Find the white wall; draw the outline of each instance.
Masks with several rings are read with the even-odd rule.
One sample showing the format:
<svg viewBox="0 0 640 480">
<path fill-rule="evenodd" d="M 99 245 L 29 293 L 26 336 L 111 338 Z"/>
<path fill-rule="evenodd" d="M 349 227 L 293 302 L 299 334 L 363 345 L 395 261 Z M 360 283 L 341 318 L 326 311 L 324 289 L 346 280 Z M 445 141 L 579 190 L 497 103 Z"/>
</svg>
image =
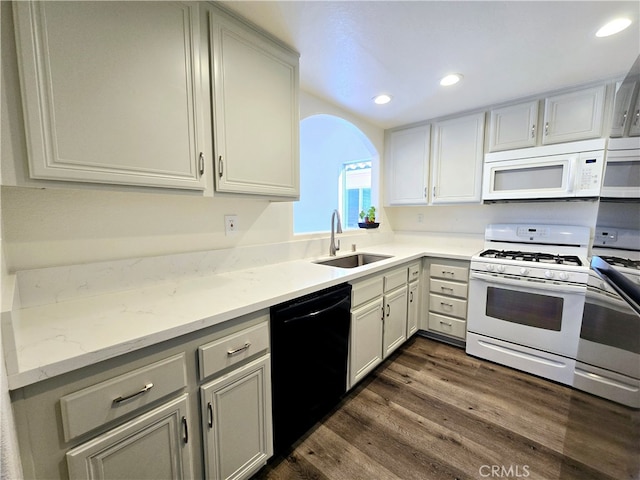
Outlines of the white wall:
<svg viewBox="0 0 640 480">
<path fill-rule="evenodd" d="M 485 225 L 492 223 L 539 223 L 577 225 L 594 228 L 598 209 L 598 201 L 568 201 L 564 202 L 543 202 L 507 203 L 479 205 L 413 207 L 387 207 L 387 215 L 394 231 L 431 232 L 449 232 L 484 235 Z"/>
</svg>

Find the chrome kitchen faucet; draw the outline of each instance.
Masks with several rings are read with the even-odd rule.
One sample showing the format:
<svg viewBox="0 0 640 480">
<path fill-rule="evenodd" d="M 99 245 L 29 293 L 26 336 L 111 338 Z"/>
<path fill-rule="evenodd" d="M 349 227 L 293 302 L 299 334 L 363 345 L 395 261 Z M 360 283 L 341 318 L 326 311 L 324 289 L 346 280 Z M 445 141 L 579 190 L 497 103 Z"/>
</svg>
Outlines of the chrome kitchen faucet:
<svg viewBox="0 0 640 480">
<path fill-rule="evenodd" d="M 340 240 L 337 240 L 337 245 L 335 238 L 335 233 L 342 233 L 342 231 L 340 215 L 337 209 L 335 209 L 332 214 L 331 221 L 331 230 L 330 245 L 330 249 L 329 256 L 335 256 L 337 251 L 340 249 Z M 337 218 L 337 228 L 334 227 L 336 216 Z"/>
</svg>

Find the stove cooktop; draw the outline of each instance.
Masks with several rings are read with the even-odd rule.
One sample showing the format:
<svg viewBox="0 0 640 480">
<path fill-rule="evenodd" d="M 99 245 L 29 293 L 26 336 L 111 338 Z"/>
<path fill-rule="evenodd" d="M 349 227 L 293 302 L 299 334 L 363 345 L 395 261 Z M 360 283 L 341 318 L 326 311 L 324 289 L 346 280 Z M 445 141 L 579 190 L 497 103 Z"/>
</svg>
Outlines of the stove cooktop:
<svg viewBox="0 0 640 480">
<path fill-rule="evenodd" d="M 634 260 L 617 256 L 613 256 L 599 255 L 604 261 L 615 267 L 622 267 L 636 270 L 640 270 L 640 260 Z"/>
<path fill-rule="evenodd" d="M 578 266 L 582 266 L 583 263 L 578 256 L 572 255 L 561 255 L 539 252 L 527 252 L 511 250 L 499 250 L 489 249 L 480 253 L 479 257 L 490 259 L 503 259 L 527 262 L 534 262 L 548 264 Z"/>
</svg>

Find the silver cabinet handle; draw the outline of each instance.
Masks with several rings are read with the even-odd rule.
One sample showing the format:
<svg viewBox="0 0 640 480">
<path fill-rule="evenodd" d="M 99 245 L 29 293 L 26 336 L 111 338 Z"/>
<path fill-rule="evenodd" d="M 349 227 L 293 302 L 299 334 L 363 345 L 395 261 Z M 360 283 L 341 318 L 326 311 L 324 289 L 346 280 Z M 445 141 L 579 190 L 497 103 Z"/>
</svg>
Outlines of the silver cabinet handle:
<svg viewBox="0 0 640 480">
<path fill-rule="evenodd" d="M 544 133 L 546 137 L 547 136 L 549 131 L 549 122 L 546 122 L 545 125 L 545 129 Z"/>
<path fill-rule="evenodd" d="M 433 187 L 432 197 L 435 198 L 436 196 L 436 186 Z"/>
<path fill-rule="evenodd" d="M 386 316 L 389 317 L 390 315 L 390 306 L 391 305 L 387 304 L 387 312 Z"/>
<path fill-rule="evenodd" d="M 442 275 L 450 275 L 454 276 L 456 274 L 452 271 L 448 271 L 444 270 L 442 271 Z"/>
<path fill-rule="evenodd" d="M 137 396 L 145 393 L 152 389 L 154 385 L 153 383 L 148 383 L 138 391 L 132 394 L 131 394 L 124 396 L 120 396 L 116 398 L 113 400 L 113 404 L 118 404 L 125 401 L 133 398 Z"/>
<path fill-rule="evenodd" d="M 445 302 L 440 302 L 441 305 L 446 306 L 452 308 L 453 308 L 453 304 L 452 304 Z"/>
<path fill-rule="evenodd" d="M 202 152 L 200 152 L 199 159 L 199 173 L 201 177 L 204 173 L 204 153 Z"/>
<path fill-rule="evenodd" d="M 625 111 L 622 117 L 621 121 L 620 126 L 623 127 L 626 121 L 626 119 L 628 115 L 628 111 Z"/>
<path fill-rule="evenodd" d="M 408 293 L 410 293 L 410 300 L 409 300 L 411 304 L 413 301 L 413 291 L 412 291 Z"/>
<path fill-rule="evenodd" d="M 209 401 L 207 405 L 208 421 L 208 427 L 211 428 L 213 427 L 213 414 L 212 405 Z"/>
<path fill-rule="evenodd" d="M 219 156 L 219 177 L 222 178 L 223 174 L 223 157 L 221 156 Z"/>
<path fill-rule="evenodd" d="M 188 442 L 188 427 L 186 417 L 183 416 L 182 418 L 183 436 L 183 440 L 186 445 Z"/>
<path fill-rule="evenodd" d="M 228 350 L 227 353 L 228 356 L 234 355 L 247 349 L 251 346 L 251 343 L 250 342 L 246 342 L 243 346 L 232 350 Z"/>
<path fill-rule="evenodd" d="M 536 126 L 534 123 L 531 128 L 531 138 L 535 138 L 535 132 Z"/>
<path fill-rule="evenodd" d="M 634 125 L 637 126 L 638 126 L 640 119 L 640 109 L 636 111 Z"/>
<path fill-rule="evenodd" d="M 441 290 L 445 290 L 453 292 L 455 290 L 451 287 L 441 286 Z"/>
<path fill-rule="evenodd" d="M 447 322 L 441 321 L 439 323 L 444 325 L 451 326 L 452 326 L 452 324 Z"/>
</svg>

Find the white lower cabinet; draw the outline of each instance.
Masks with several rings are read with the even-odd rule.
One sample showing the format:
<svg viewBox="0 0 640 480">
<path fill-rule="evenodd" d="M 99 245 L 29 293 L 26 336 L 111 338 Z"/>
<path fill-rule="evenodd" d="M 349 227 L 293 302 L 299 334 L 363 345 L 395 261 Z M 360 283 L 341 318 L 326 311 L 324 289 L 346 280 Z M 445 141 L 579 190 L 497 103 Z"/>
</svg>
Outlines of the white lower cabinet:
<svg viewBox="0 0 640 480">
<path fill-rule="evenodd" d="M 168 480 L 200 478 L 215 479 L 248 479 L 272 456 L 271 386 L 269 342 L 269 310 L 262 310 L 117 357 L 32 384 L 11 392 L 12 408 L 15 418 L 24 478 L 55 480 L 79 479 Z"/>
<path fill-rule="evenodd" d="M 382 315 L 383 307 L 383 299 L 379 297 L 374 300 L 362 306 L 352 310 L 351 314 L 350 371 L 350 379 L 349 385 L 354 385 L 367 375 L 371 371 L 382 361 L 383 357 L 381 348 L 383 335 L 383 319 Z"/>
<path fill-rule="evenodd" d="M 428 311 L 425 319 L 427 323 L 422 326 L 423 329 L 445 337 L 451 337 L 457 341 L 466 341 L 466 328 L 469 261 L 449 259 L 426 259 L 425 266 L 429 273 L 429 278 L 427 284 L 425 301 L 428 301 Z"/>
<path fill-rule="evenodd" d="M 128 478 L 143 479 L 188 479 L 193 477 L 191 454 L 189 439 L 187 393 L 145 414 L 139 416 L 69 451 L 66 455 L 70 479 L 124 479 Z"/>
<path fill-rule="evenodd" d="M 419 301 L 420 295 L 420 282 L 415 281 L 410 283 L 408 287 L 408 301 L 407 324 L 407 337 L 411 336 L 418 331 L 419 313 L 420 305 Z"/>
<path fill-rule="evenodd" d="M 250 363 L 204 385 L 200 388 L 203 422 L 205 470 L 207 479 L 247 479 L 260 468 L 273 453 L 272 437 L 271 406 L 270 355 L 267 354 Z"/>
<path fill-rule="evenodd" d="M 407 338 L 408 338 L 418 331 L 420 314 L 421 302 L 420 288 L 421 266 L 421 262 L 417 262 L 409 266 L 408 279 L 409 282 L 408 287 Z"/>
<path fill-rule="evenodd" d="M 407 338 L 408 313 L 409 307 L 408 266 L 403 266 L 353 282 L 351 313 L 351 323 L 349 365 L 349 388 L 351 388 L 375 368 L 385 358 L 405 342 Z"/>
</svg>

